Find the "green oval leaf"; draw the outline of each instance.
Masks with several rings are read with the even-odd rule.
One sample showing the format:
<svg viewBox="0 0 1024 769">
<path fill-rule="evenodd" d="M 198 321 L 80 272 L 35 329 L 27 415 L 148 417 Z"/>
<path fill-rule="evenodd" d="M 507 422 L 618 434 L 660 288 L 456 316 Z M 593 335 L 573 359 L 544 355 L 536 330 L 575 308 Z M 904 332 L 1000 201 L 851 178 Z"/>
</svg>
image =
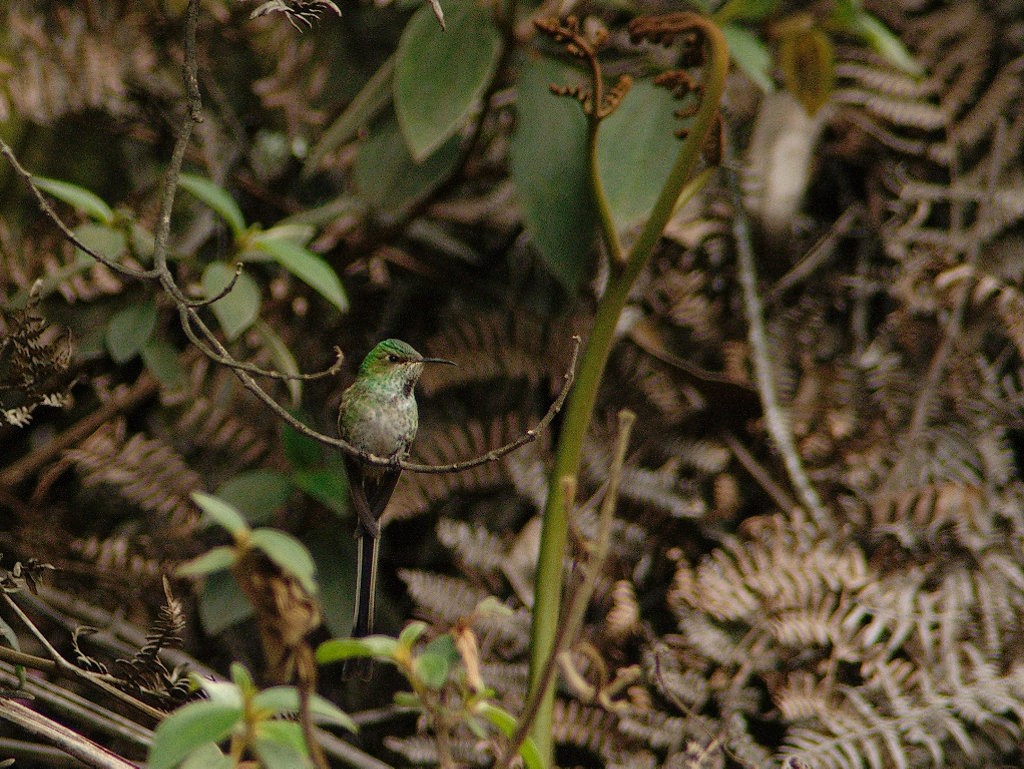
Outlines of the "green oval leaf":
<svg viewBox="0 0 1024 769">
<path fill-rule="evenodd" d="M 192 752 L 180 766 L 180 769 L 233 769 L 235 762 L 231 757 L 224 754 L 216 744 L 209 743 Z"/>
<path fill-rule="evenodd" d="M 185 384 L 185 373 L 179 359 L 178 351 L 170 344 L 158 338 L 151 338 L 143 346 L 140 351 L 143 361 L 148 369 L 160 382 L 164 387 L 170 390 L 178 390 Z"/>
<path fill-rule="evenodd" d="M 315 579 L 315 564 L 308 550 L 300 541 L 283 531 L 267 528 L 262 528 L 251 532 L 251 544 L 261 549 L 283 571 L 295 577 L 310 595 L 316 595 L 318 591 Z"/>
<path fill-rule="evenodd" d="M 375 657 L 385 659 L 393 659 L 399 645 L 396 639 L 386 636 L 376 635 L 362 638 L 342 638 L 332 639 L 324 642 L 317 648 L 316 657 L 318 663 L 325 664 L 358 657 Z"/>
<path fill-rule="evenodd" d="M 252 245 L 255 249 L 270 255 L 278 264 L 304 282 L 333 304 L 341 313 L 348 310 L 348 300 L 337 274 L 323 258 L 291 240 L 283 238 L 266 237 L 266 233 L 261 233 L 252 240 Z"/>
<path fill-rule="evenodd" d="M 262 524 L 271 519 L 274 513 L 285 505 L 292 490 L 292 486 L 287 476 L 277 471 L 265 469 L 259 469 L 241 473 L 225 481 L 215 492 L 217 498 L 227 503 L 240 512 L 249 524 Z"/>
<path fill-rule="evenodd" d="M 257 724 L 252 748 L 259 759 L 261 769 L 305 769 L 312 766 L 307 759 L 308 754 L 300 724 L 293 721 L 275 720 L 265 720 Z"/>
<path fill-rule="evenodd" d="M 114 220 L 114 213 L 108 204 L 94 193 L 80 186 L 63 181 L 44 177 L 32 176 L 32 182 L 37 188 L 81 211 L 94 220 L 109 224 Z"/>
<path fill-rule="evenodd" d="M 295 486 L 340 516 L 345 517 L 348 513 L 348 485 L 343 469 L 340 465 L 334 468 L 329 467 L 305 470 L 297 470 L 293 473 L 292 480 Z"/>
<path fill-rule="evenodd" d="M 239 236 L 247 229 L 242 212 L 229 193 L 209 179 L 192 174 L 181 174 L 179 181 L 180 187 L 211 208 L 225 220 L 235 237 Z"/>
<path fill-rule="evenodd" d="M 233 537 L 237 537 L 249 531 L 249 527 L 241 514 L 230 504 L 214 496 L 201 492 L 194 492 L 191 496 L 193 500 L 207 516 L 227 530 Z"/>
<path fill-rule="evenodd" d="M 411 649 L 414 644 L 423 634 L 427 628 L 427 624 L 421 621 L 416 621 L 408 624 L 400 633 L 398 639 L 399 644 Z"/>
<path fill-rule="evenodd" d="M 407 145 L 415 161 L 421 162 L 458 131 L 483 95 L 496 69 L 501 53 L 501 35 L 493 24 L 490 8 L 471 0 L 451 0 L 443 3 L 447 25 L 446 31 L 438 25 L 434 10 L 428 5 L 421 6 L 407 24 L 398 45 L 394 85 L 395 111 Z"/>
<path fill-rule="evenodd" d="M 199 615 L 202 626 L 206 633 L 215 635 L 253 615 L 253 607 L 241 590 L 232 574 L 227 571 L 216 571 L 208 575 L 203 584 L 199 599 Z"/>
<path fill-rule="evenodd" d="M 490 703 L 484 702 L 479 706 L 478 713 L 507 736 L 511 737 L 515 732 L 517 725 L 516 719 L 509 713 L 503 709 Z M 522 758 L 527 769 L 544 769 L 545 763 L 542 759 L 533 737 L 527 737 L 519 749 L 519 754 Z"/>
<path fill-rule="evenodd" d="M 127 307 L 114 315 L 108 323 L 105 332 L 105 344 L 113 360 L 118 363 L 123 363 L 135 357 L 150 338 L 156 326 L 157 314 L 155 305 L 151 302 L 145 302 Z"/>
<path fill-rule="evenodd" d="M 242 271 L 230 292 L 212 304 L 211 308 L 228 339 L 235 339 L 255 322 L 259 314 L 261 303 L 260 289 L 252 277 Z M 234 269 L 220 262 L 213 262 L 206 267 L 203 273 L 202 282 L 204 292 L 207 297 L 215 297 L 230 284 L 235 274 Z"/>
<path fill-rule="evenodd" d="M 439 690 L 445 683 L 451 669 L 460 659 L 459 653 L 450 634 L 444 634 L 431 641 L 423 651 L 416 657 L 415 664 L 416 673 L 424 684 L 430 689 Z"/>
<path fill-rule="evenodd" d="M 675 134 L 684 124 L 672 114 L 679 108 L 668 89 L 655 86 L 649 79 L 636 82 L 614 112 L 601 123 L 598 147 L 598 168 L 616 227 L 621 231 L 645 220 L 665 183 L 681 144 Z"/>
<path fill-rule="evenodd" d="M 550 93 L 550 84 L 565 85 L 583 81 L 578 72 L 549 59 L 539 58 L 523 63 L 518 89 L 517 106 L 518 126 L 512 138 L 510 164 L 511 174 L 531 239 L 548 269 L 570 293 L 574 294 L 591 269 L 596 217 L 589 190 L 587 152 L 587 124 L 579 104 L 572 99 Z"/>
<path fill-rule="evenodd" d="M 765 93 L 772 93 L 775 89 L 775 84 L 771 76 L 771 69 L 773 65 L 771 52 L 762 40 L 747 29 L 734 24 L 725 24 L 721 29 L 727 43 L 731 57 L 739 68 Z"/>
<path fill-rule="evenodd" d="M 392 116 L 377 123 L 366 139 L 360 144 L 354 172 L 355 184 L 360 195 L 369 205 L 378 210 L 396 214 L 431 191 L 453 171 L 459 159 L 459 136 L 453 136 L 421 163 L 417 164 L 409 152 L 396 119 Z"/>
<path fill-rule="evenodd" d="M 126 253 L 127 243 L 125 234 L 104 224 L 88 222 L 74 228 L 73 232 L 81 243 L 100 256 L 111 261 L 118 261 Z M 76 247 L 75 254 L 76 263 L 83 263 L 91 265 L 95 263 L 93 257 Z"/>
<path fill-rule="evenodd" d="M 215 743 L 227 737 L 235 726 L 241 721 L 243 710 L 241 706 L 234 706 L 212 701 L 188 703 L 172 713 L 158 725 L 153 735 L 148 758 L 150 769 L 172 769 L 194 751 L 210 743 Z"/>
<path fill-rule="evenodd" d="M 237 551 L 232 546 L 218 546 L 178 566 L 175 570 L 176 576 L 193 577 L 198 577 L 227 569 L 231 567 L 237 559 Z"/>
<path fill-rule="evenodd" d="M 276 715 L 284 715 L 297 713 L 300 707 L 300 700 L 298 691 L 295 687 L 287 686 L 275 686 L 259 692 L 253 699 L 253 706 L 257 709 Z M 310 711 L 317 723 L 328 723 L 340 726 L 353 732 L 358 731 L 358 727 L 348 714 L 341 710 L 335 705 L 319 695 L 314 695 L 310 701 Z"/>
<path fill-rule="evenodd" d="M 859 10 L 852 18 L 850 26 L 851 31 L 858 35 L 876 51 L 894 65 L 913 76 L 920 76 L 924 74 L 924 69 L 918 61 L 912 56 L 898 36 L 889 29 L 878 19 L 869 13 Z"/>
</svg>

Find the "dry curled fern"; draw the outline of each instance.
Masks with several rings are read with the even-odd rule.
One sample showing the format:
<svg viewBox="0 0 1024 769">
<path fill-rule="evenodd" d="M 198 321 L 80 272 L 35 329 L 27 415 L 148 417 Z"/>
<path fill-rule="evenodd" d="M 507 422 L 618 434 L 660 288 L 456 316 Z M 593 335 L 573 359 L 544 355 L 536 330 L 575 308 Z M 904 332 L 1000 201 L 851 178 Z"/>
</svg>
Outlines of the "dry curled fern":
<svg viewBox="0 0 1024 769">
<path fill-rule="evenodd" d="M 38 315 L 38 293 L 33 289 L 26 308 L 19 310 L 0 308 L 0 422 L 22 427 L 29 423 L 35 410 L 41 406 L 62 408 L 70 404 L 72 382 L 68 374 L 72 352 L 70 331 L 60 332 Z"/>
</svg>

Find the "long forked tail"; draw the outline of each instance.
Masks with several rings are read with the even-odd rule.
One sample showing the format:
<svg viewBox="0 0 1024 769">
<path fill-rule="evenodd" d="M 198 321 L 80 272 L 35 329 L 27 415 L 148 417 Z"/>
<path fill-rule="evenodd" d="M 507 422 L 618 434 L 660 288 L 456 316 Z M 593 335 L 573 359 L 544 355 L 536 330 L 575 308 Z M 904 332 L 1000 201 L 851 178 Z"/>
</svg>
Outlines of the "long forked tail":
<svg viewBox="0 0 1024 769">
<path fill-rule="evenodd" d="M 358 551 L 357 555 L 358 565 L 356 584 L 357 601 L 356 599 L 352 637 L 364 637 L 371 634 L 373 629 L 380 538 L 363 532 L 358 538 L 357 545 Z"/>
<path fill-rule="evenodd" d="M 380 536 L 373 536 L 361 530 L 357 539 L 357 569 L 355 610 L 352 633 L 352 637 L 359 638 L 372 634 L 373 628 Z M 368 658 L 353 658 L 346 662 L 343 671 L 343 678 L 348 679 L 353 678 L 368 679 L 372 671 L 372 661 Z"/>
</svg>

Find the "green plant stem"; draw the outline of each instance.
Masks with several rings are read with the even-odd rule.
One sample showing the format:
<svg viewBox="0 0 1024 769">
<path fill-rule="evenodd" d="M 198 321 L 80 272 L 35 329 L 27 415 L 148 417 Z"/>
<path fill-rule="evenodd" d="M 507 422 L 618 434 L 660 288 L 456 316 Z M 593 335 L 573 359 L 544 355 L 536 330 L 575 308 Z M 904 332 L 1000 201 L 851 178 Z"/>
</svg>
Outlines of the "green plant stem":
<svg viewBox="0 0 1024 769">
<path fill-rule="evenodd" d="M 596 401 L 598 390 L 615 337 L 614 332 L 631 287 L 647 262 L 661 233 L 684 193 L 694 194 L 708 177 L 701 175 L 687 186 L 708 135 L 715 127 L 728 67 L 728 48 L 722 33 L 711 21 L 694 15 L 694 23 L 704 34 L 706 49 L 701 106 L 644 228 L 631 250 L 622 271 L 613 277 L 598 305 L 593 328 L 586 344 L 578 377 L 569 401 L 559 440 L 542 526 L 531 633 L 530 690 L 545 686 L 531 733 L 541 754 L 550 767 L 553 756 L 551 725 L 554 701 L 554 683 L 542 681 L 547 658 L 552 654 L 559 620 L 562 592 L 562 570 L 568 527 L 561 478 L 578 475 L 584 438 Z M 613 220 L 606 211 L 599 217 L 604 228 Z M 604 233 L 605 243 L 614 242 L 614 238 Z M 592 131 L 591 140 L 596 141 L 598 132 Z"/>
</svg>

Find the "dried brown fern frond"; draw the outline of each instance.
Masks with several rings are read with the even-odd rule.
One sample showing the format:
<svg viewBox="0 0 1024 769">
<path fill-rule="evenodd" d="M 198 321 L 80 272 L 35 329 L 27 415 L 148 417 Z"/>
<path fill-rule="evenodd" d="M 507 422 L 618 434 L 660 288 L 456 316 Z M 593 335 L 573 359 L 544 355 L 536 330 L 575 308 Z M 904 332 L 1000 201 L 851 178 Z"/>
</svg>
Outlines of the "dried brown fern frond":
<svg viewBox="0 0 1024 769">
<path fill-rule="evenodd" d="M 190 691 L 189 680 L 182 669 L 169 670 L 159 656 L 164 649 L 180 648 L 186 624 L 184 605 L 172 594 L 169 581 L 164 576 L 163 585 L 165 599 L 157 618 L 147 633 L 146 642 L 130 659 L 115 659 L 114 672 L 128 690 L 149 700 L 159 702 L 168 709 L 184 701 Z"/>
<path fill-rule="evenodd" d="M 426 342 L 429 355 L 443 356 L 456 361 L 458 366 L 442 373 L 426 370 L 420 380 L 421 389 L 428 396 L 445 389 L 502 379 L 511 381 L 524 380 L 531 386 L 547 381 L 552 392 L 557 389 L 562 373 L 556 362 L 568 359 L 573 334 L 578 333 L 574 320 L 549 321 L 524 313 L 513 314 L 501 311 L 485 311 L 466 317 L 461 316 L 445 321 L 441 331 Z"/>
<path fill-rule="evenodd" d="M 0 422 L 22 427 L 28 424 L 34 412 L 40 405 L 61 408 L 70 405 L 73 382 L 68 373 L 73 351 L 70 331 L 60 331 L 46 322 L 38 313 L 38 292 L 33 289 L 26 307 L 20 311 L 0 307 Z"/>
<path fill-rule="evenodd" d="M 759 623 L 769 620 L 774 612 L 808 607 L 841 590 L 857 590 L 869 581 L 870 572 L 863 553 L 853 546 L 840 547 L 828 540 L 800 530 L 800 526 L 790 527 L 781 515 L 756 522 L 756 532 L 751 540 L 730 537 L 704 562 L 695 569 L 680 565 L 669 600 L 674 608 L 693 607 L 722 620 L 746 619 Z"/>
<path fill-rule="evenodd" d="M 189 495 L 202 487 L 198 474 L 189 467 L 180 453 L 164 441 L 137 433 L 128 438 L 125 421 L 119 420 L 98 430 L 77 448 L 68 452 L 67 457 L 80 473 L 86 487 L 106 486 L 141 509 L 154 514 L 152 521 L 166 532 L 173 532 L 178 536 L 190 533 L 198 519 Z"/>
<path fill-rule="evenodd" d="M 103 12 L 87 13 L 73 6 L 41 10 L 37 4 L 16 1 L 9 4 L 4 12 L 5 48 L 13 53 L 14 60 L 0 71 L 0 121 L 6 121 L 14 113 L 44 125 L 65 114 L 100 108 L 114 114 L 125 114 L 129 108 L 129 93 L 134 85 L 151 77 L 157 56 L 152 44 L 153 38 L 147 31 L 147 14 L 142 12 L 115 13 L 112 6 Z"/>
</svg>

